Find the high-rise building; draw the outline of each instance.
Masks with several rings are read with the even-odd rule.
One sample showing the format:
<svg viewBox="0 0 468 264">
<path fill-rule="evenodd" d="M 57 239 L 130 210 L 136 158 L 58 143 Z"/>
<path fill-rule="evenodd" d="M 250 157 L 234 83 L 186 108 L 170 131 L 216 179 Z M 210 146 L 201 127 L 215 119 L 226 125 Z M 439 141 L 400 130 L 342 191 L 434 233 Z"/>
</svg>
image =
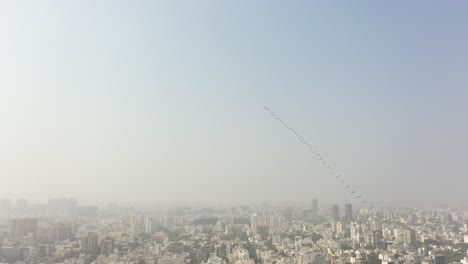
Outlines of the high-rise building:
<svg viewBox="0 0 468 264">
<path fill-rule="evenodd" d="M 38 222 L 36 218 L 18 218 L 12 220 L 10 230 L 10 238 L 14 240 L 17 240 L 29 234 L 32 234 L 34 238 L 37 234 Z"/>
<path fill-rule="evenodd" d="M 251 218 L 250 218 L 247 216 L 243 216 L 241 217 L 234 217 L 233 220 L 233 224 L 247 225 L 251 225 Z"/>
<path fill-rule="evenodd" d="M 114 247 L 114 243 L 115 243 L 114 239 L 110 237 L 105 237 L 101 242 L 101 255 L 109 256 L 109 255 L 113 253 Z"/>
<path fill-rule="evenodd" d="M 50 248 L 49 244 L 40 244 L 38 247 L 38 256 L 39 258 L 48 257 L 50 254 Z"/>
<path fill-rule="evenodd" d="M 153 218 L 145 218 L 145 232 L 148 233 L 153 233 L 155 229 L 155 222 Z"/>
<path fill-rule="evenodd" d="M 67 240 L 71 240 L 73 238 L 72 227 L 71 223 L 67 222 L 65 223 L 60 223 L 56 224 L 53 228 L 53 238 L 54 242 L 59 242 Z"/>
<path fill-rule="evenodd" d="M 344 228 L 343 223 L 339 222 L 337 222 L 336 225 L 336 232 L 339 233 L 344 233 Z"/>
<path fill-rule="evenodd" d="M 375 220 L 371 222 L 370 225 L 371 231 L 382 231 L 382 223 L 380 221 L 376 220 Z"/>
<path fill-rule="evenodd" d="M 175 218 L 171 216 L 167 216 L 163 218 L 163 226 L 166 228 L 172 229 L 173 228 L 175 223 L 174 219 Z"/>
<path fill-rule="evenodd" d="M 78 209 L 78 216 L 81 217 L 97 217 L 98 211 L 98 207 L 94 206 L 79 206 Z"/>
<path fill-rule="evenodd" d="M 28 200 L 26 199 L 17 199 L 16 202 L 16 213 L 18 216 L 22 216 L 27 213 L 28 207 Z"/>
<path fill-rule="evenodd" d="M 81 238 L 81 250 L 86 253 L 93 254 L 97 253 L 98 251 L 98 235 L 92 232 L 89 232 L 87 235 Z"/>
<path fill-rule="evenodd" d="M 268 220 L 264 217 L 265 216 L 254 214 L 251 216 L 251 226 L 253 227 L 259 224 L 265 224 L 270 221 Z"/>
<path fill-rule="evenodd" d="M 257 224 L 256 226 L 255 224 L 254 234 L 260 236 L 261 240 L 267 240 L 270 234 L 270 226 L 267 224 Z"/>
<path fill-rule="evenodd" d="M 270 231 L 270 227 L 271 223 L 270 221 L 270 217 L 265 216 L 261 215 L 253 214 L 251 217 L 251 223 L 252 231 L 254 235 L 258 235 L 260 236 L 262 240 L 268 238 Z"/>
<path fill-rule="evenodd" d="M 352 204 L 346 203 L 345 206 L 345 221 L 348 222 L 348 223 L 353 221 L 353 215 Z"/>
<path fill-rule="evenodd" d="M 140 217 L 134 217 L 131 222 L 134 236 L 138 236 L 145 231 L 144 223 L 144 219 L 143 219 Z"/>
<path fill-rule="evenodd" d="M 318 206 L 318 199 L 313 199 L 311 205 L 311 210 L 315 213 L 317 213 L 319 209 Z"/>
<path fill-rule="evenodd" d="M 338 221 L 340 220 L 339 213 L 339 205 L 335 204 L 333 204 L 332 207 L 331 211 L 331 215 L 334 221 Z"/>
<path fill-rule="evenodd" d="M 77 217 L 78 213 L 78 207 L 77 205 L 78 203 L 76 199 L 52 199 L 48 201 L 48 203 L 47 212 L 50 217 L 73 218 Z"/>
<path fill-rule="evenodd" d="M 403 240 L 403 242 L 409 245 L 414 245 L 412 244 L 416 243 L 416 235 L 415 230 L 411 229 L 407 229 L 409 230 L 405 230 Z"/>
<path fill-rule="evenodd" d="M 309 264 L 316 263 L 315 259 L 316 259 L 315 253 L 312 251 L 308 251 L 306 252 L 302 252 L 299 254 L 299 258 L 298 263 L 301 264 Z"/>
<path fill-rule="evenodd" d="M 269 220 L 270 228 L 273 229 L 274 229 L 280 226 L 281 224 L 281 220 L 279 216 L 277 215 L 271 215 Z"/>
<path fill-rule="evenodd" d="M 365 231 L 364 237 L 364 241 L 366 244 L 367 245 L 375 247 L 376 242 L 376 238 L 374 234 L 374 232 L 370 231 L 366 232 Z"/>
<path fill-rule="evenodd" d="M 78 201 L 75 199 L 68 199 L 67 204 L 67 217 L 70 218 L 76 218 L 78 215 Z"/>
<path fill-rule="evenodd" d="M 288 208 L 284 209 L 283 214 L 283 218 L 288 222 L 292 221 L 293 217 L 293 213 L 294 209 L 293 207 L 286 207 Z"/>
</svg>

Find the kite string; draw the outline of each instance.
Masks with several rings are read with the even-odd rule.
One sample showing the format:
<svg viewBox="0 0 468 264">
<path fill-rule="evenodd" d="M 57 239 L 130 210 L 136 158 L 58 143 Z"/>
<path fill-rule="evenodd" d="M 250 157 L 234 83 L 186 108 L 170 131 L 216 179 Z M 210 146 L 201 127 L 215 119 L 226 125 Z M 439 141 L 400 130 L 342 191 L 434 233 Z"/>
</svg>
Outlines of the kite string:
<svg viewBox="0 0 468 264">
<path fill-rule="evenodd" d="M 360 202 L 359 207 L 363 206 L 369 202 L 363 199 L 363 195 L 356 192 L 356 190 L 353 190 L 350 192 L 347 191 L 351 186 L 351 184 L 346 184 L 344 180 L 342 175 L 337 172 L 324 157 L 313 145 L 292 126 L 286 122 L 281 119 L 276 113 L 272 111 L 269 107 L 265 106 L 264 108 L 269 114 L 275 120 L 286 128 L 299 139 L 307 149 L 313 154 L 314 154 L 316 159 L 320 162 L 322 166 L 324 166 L 331 175 L 335 176 L 335 179 L 340 183 L 347 186 L 343 188 L 347 193 L 348 197 L 350 197 Z M 368 208 L 372 209 L 373 207 Z"/>
</svg>

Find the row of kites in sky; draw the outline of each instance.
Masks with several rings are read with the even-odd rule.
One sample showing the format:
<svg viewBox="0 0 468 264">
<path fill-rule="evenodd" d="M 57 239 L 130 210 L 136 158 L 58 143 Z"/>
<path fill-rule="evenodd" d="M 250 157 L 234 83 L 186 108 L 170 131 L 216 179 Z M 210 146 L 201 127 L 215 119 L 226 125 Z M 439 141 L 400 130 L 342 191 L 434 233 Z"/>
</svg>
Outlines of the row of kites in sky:
<svg viewBox="0 0 468 264">
<path fill-rule="evenodd" d="M 358 203 L 360 208 L 368 205 L 368 201 L 358 192 L 356 190 L 352 185 L 347 183 L 342 175 L 336 171 L 333 167 L 317 149 L 302 135 L 292 126 L 286 122 L 281 119 L 276 113 L 272 111 L 269 107 L 265 106 L 263 110 L 267 111 L 269 115 L 281 125 L 289 130 L 314 156 L 326 169 L 329 174 L 335 178 L 335 179 L 342 187 L 347 196 L 353 199 Z M 368 208 L 373 210 L 373 205 Z"/>
</svg>

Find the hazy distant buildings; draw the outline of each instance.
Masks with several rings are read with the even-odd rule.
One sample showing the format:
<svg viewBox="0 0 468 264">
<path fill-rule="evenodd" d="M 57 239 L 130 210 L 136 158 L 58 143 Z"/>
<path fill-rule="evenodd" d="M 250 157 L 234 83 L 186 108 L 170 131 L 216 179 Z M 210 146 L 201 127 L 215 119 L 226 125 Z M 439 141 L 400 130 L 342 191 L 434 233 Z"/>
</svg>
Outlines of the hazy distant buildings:
<svg viewBox="0 0 468 264">
<path fill-rule="evenodd" d="M 145 230 L 143 226 L 145 220 L 140 217 L 131 217 L 130 224 L 132 225 L 133 233 L 134 236 L 138 236 L 144 232 Z"/>
<path fill-rule="evenodd" d="M 28 208 L 28 215 L 36 217 L 40 217 L 47 216 L 47 205 L 43 204 L 30 204 Z"/>
<path fill-rule="evenodd" d="M 22 216 L 27 213 L 28 207 L 28 200 L 26 199 L 17 199 L 16 202 L 16 213 L 18 216 Z"/>
<path fill-rule="evenodd" d="M 285 208 L 283 212 L 283 217 L 287 222 L 292 221 L 293 217 L 293 213 L 294 209 L 293 207 L 287 207 L 289 208 Z"/>
<path fill-rule="evenodd" d="M 312 212 L 317 213 L 318 213 L 319 208 L 318 207 L 318 199 L 313 199 L 311 203 L 311 208 Z"/>
<path fill-rule="evenodd" d="M 52 199 L 48 200 L 47 204 L 33 204 L 31 205 L 27 199 L 17 199 L 14 203 L 12 199 L 2 199 L 0 202 L 0 216 L 30 217 L 43 217 L 45 216 L 53 218 L 69 218 L 84 217 L 93 218 L 98 216 L 98 207 L 94 206 L 82 206 L 78 207 L 78 201 L 75 199 Z"/>
<path fill-rule="evenodd" d="M 335 204 L 333 204 L 331 208 L 331 215 L 333 220 L 335 221 L 339 221 L 340 219 L 339 209 L 339 205 Z"/>
<path fill-rule="evenodd" d="M 246 225 L 250 225 L 251 223 L 251 218 L 250 218 L 247 216 L 243 217 L 234 217 L 233 220 L 233 224 Z"/>
<path fill-rule="evenodd" d="M 379 248 L 381 244 L 381 237 L 380 232 L 373 231 L 369 231 L 364 233 L 364 240 L 366 244 L 375 248 Z"/>
<path fill-rule="evenodd" d="M 215 225 L 219 220 L 219 218 L 215 217 L 202 217 L 195 219 L 194 222 L 195 225 Z"/>
<path fill-rule="evenodd" d="M 148 233 L 153 233 L 155 231 L 156 227 L 156 223 L 155 219 L 151 218 L 145 218 L 145 232 Z"/>
<path fill-rule="evenodd" d="M 98 241 L 98 235 L 92 232 L 89 232 L 87 235 L 81 238 L 81 250 L 86 253 L 93 254 L 97 253 L 99 248 Z"/>
<path fill-rule="evenodd" d="M 262 215 L 253 214 L 251 217 L 251 221 L 252 231 L 254 235 L 259 235 L 262 240 L 266 240 L 269 237 L 270 233 L 270 217 L 260 216 Z"/>
<path fill-rule="evenodd" d="M 44 257 L 48 257 L 50 254 L 50 246 L 47 244 L 40 244 L 37 249 L 38 252 L 37 253 L 38 257 L 42 258 Z"/>
<path fill-rule="evenodd" d="M 394 234 L 397 240 L 406 244 L 411 245 L 415 243 L 416 241 L 416 235 L 414 230 L 413 229 L 409 229 L 402 228 L 398 229 L 395 229 Z"/>
<path fill-rule="evenodd" d="M 344 214 L 345 212 L 344 218 L 345 222 L 348 222 L 349 223 L 353 221 L 353 215 L 352 204 L 346 203 L 345 206 L 345 210 Z"/>
<path fill-rule="evenodd" d="M 75 199 L 68 199 L 67 206 L 67 212 L 66 210 L 67 217 L 72 218 L 73 218 L 77 217 L 78 213 L 78 201 Z"/>
<path fill-rule="evenodd" d="M 269 220 L 270 228 L 273 229 L 274 229 L 278 227 L 281 225 L 281 218 L 277 215 L 271 215 Z"/>
<path fill-rule="evenodd" d="M 163 218 L 163 225 L 165 228 L 169 228 L 170 229 L 174 227 L 175 222 L 174 217 L 170 216 L 167 216 Z"/>
<path fill-rule="evenodd" d="M 15 240 L 17 240 L 29 234 L 32 234 L 34 238 L 37 235 L 38 223 L 37 219 L 33 218 L 16 218 L 18 219 L 14 219 L 11 221 L 10 232 L 10 239 Z"/>
<path fill-rule="evenodd" d="M 264 221 L 263 217 L 256 214 L 252 214 L 251 217 L 250 223 L 251 223 L 252 228 L 256 228 L 254 227 L 259 224 L 263 224 L 264 222 Z"/>
<path fill-rule="evenodd" d="M 54 242 L 59 242 L 67 240 L 72 240 L 73 236 L 71 223 L 67 223 L 60 223 L 56 224 L 53 228 L 53 238 Z"/>
<path fill-rule="evenodd" d="M 78 213 L 77 199 L 52 199 L 48 201 L 47 213 L 49 217 L 69 218 L 73 218 L 77 217 Z"/>
<path fill-rule="evenodd" d="M 370 225 L 371 231 L 382 231 L 382 223 L 379 221 L 375 220 L 371 222 L 370 221 Z"/>
<path fill-rule="evenodd" d="M 113 253 L 115 240 L 114 239 L 110 237 L 105 237 L 101 242 L 101 255 L 109 256 L 109 255 Z"/>
<path fill-rule="evenodd" d="M 254 234 L 260 236 L 261 240 L 267 240 L 270 234 L 270 226 L 267 224 L 256 224 L 254 227 Z"/>
<path fill-rule="evenodd" d="M 5 258 L 7 260 L 11 263 L 12 263 L 17 259 L 20 254 L 20 249 L 17 245 L 11 244 L 13 245 L 3 245 L 1 249 L 1 257 Z"/>
<path fill-rule="evenodd" d="M 94 206 L 79 206 L 78 209 L 78 216 L 81 217 L 87 217 L 92 218 L 97 217 L 98 213 L 98 207 Z"/>
</svg>

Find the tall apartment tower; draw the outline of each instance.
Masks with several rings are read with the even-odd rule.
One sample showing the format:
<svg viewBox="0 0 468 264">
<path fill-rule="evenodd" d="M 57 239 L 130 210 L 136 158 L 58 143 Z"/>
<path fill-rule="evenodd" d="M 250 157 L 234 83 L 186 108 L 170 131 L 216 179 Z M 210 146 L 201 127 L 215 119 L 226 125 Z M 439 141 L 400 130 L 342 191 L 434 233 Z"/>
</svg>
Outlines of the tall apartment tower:
<svg viewBox="0 0 468 264">
<path fill-rule="evenodd" d="M 25 213 L 26 215 L 28 208 L 28 200 L 26 199 L 17 199 L 16 202 L 16 212 L 18 216 L 24 216 Z"/>
<path fill-rule="evenodd" d="M 153 233 L 155 229 L 155 220 L 152 218 L 145 218 L 145 232 L 148 233 Z"/>
<path fill-rule="evenodd" d="M 270 226 L 267 224 L 257 224 L 255 227 L 255 235 L 259 235 L 262 240 L 267 240 L 270 234 Z"/>
<path fill-rule="evenodd" d="M 339 213 L 339 205 L 335 204 L 333 204 L 331 210 L 331 214 L 334 221 L 338 221 L 340 220 Z"/>
<path fill-rule="evenodd" d="M 11 223 L 10 234 L 10 238 L 14 240 L 18 239 L 27 235 L 30 233 L 34 235 L 34 237 L 36 236 L 38 227 L 38 222 L 36 218 L 16 218 L 18 219 L 13 219 Z"/>
<path fill-rule="evenodd" d="M 87 235 L 81 238 L 81 250 L 84 252 L 91 254 L 97 253 L 98 251 L 99 246 L 98 243 L 98 235 L 92 232 L 89 232 Z"/>
<path fill-rule="evenodd" d="M 318 207 L 318 199 L 313 199 L 311 203 L 311 209 L 314 213 L 318 213 L 319 208 Z"/>
<path fill-rule="evenodd" d="M 76 199 L 52 199 L 48 201 L 47 211 L 48 215 L 52 217 L 69 218 L 74 218 L 78 216 L 78 207 L 77 205 L 78 203 Z"/>
<path fill-rule="evenodd" d="M 109 256 L 109 255 L 113 253 L 115 240 L 111 237 L 105 237 L 101 242 L 101 255 Z"/>
<path fill-rule="evenodd" d="M 348 223 L 353 221 L 353 215 L 352 204 L 346 203 L 345 206 L 345 222 L 349 222 Z"/>
<path fill-rule="evenodd" d="M 72 231 L 72 227 L 71 223 L 67 222 L 62 222 L 64 223 L 57 223 L 53 228 L 53 239 L 55 242 L 59 242 L 72 239 L 73 235 Z"/>
</svg>

